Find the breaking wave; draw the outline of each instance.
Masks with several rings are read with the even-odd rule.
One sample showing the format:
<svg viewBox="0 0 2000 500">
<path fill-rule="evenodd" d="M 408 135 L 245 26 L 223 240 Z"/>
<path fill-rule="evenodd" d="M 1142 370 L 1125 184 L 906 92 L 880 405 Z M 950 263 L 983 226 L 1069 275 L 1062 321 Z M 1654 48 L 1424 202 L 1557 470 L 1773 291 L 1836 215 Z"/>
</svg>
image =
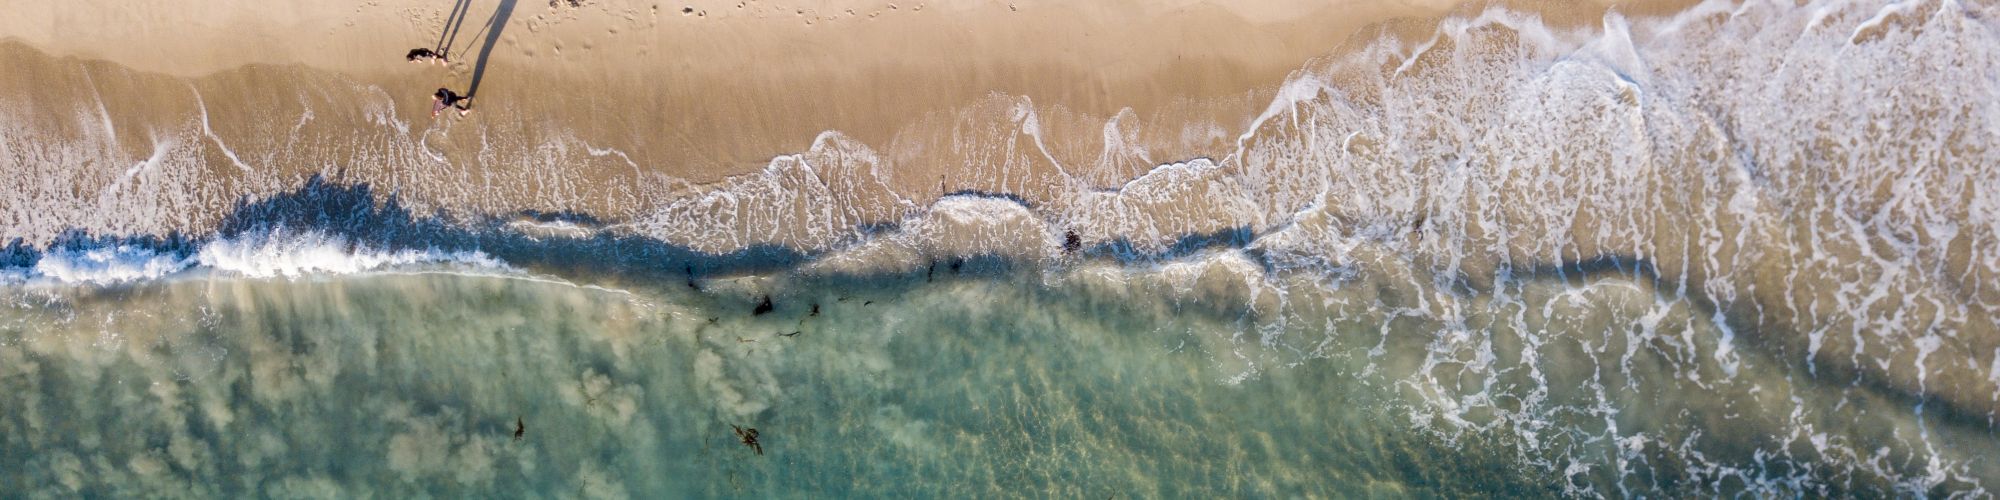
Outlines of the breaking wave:
<svg viewBox="0 0 2000 500">
<path fill-rule="evenodd" d="M 141 243 L 116 242 L 93 246 L 75 244 L 35 254 L 25 266 L 0 268 L 0 274 L 17 283 L 116 285 L 161 278 L 192 271 L 213 275 L 255 278 L 296 278 L 314 274 L 336 275 L 443 266 L 499 272 L 511 271 L 508 265 L 477 250 L 401 249 L 379 249 L 349 241 L 346 237 L 314 231 L 299 232 L 278 230 L 213 239 L 186 253 L 168 245 L 151 246 Z"/>
</svg>

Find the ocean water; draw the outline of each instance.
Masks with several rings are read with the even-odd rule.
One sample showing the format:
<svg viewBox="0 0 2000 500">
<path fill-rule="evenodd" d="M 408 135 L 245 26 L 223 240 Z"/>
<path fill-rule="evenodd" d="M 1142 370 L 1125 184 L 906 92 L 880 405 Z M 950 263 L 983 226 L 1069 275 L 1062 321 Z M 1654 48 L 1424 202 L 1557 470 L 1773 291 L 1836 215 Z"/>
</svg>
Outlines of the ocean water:
<svg viewBox="0 0 2000 500">
<path fill-rule="evenodd" d="M 930 151 L 959 191 L 939 198 L 912 195 L 907 151 L 827 132 L 760 171 L 701 185 L 650 173 L 624 153 L 557 130 L 523 136 L 403 124 L 383 90 L 298 74 L 299 103 L 232 111 L 202 97 L 228 80 L 174 81 L 69 61 L 33 67 L 80 83 L 49 99 L 0 93 L 0 165 L 15 182 L 0 189 L 0 428 L 0 490 L 25 496 L 853 496 L 1268 497 L 1287 496 L 1990 496 L 2000 468 L 2000 114 L 2000 8 L 1987 2 L 1706 2 L 1665 18 L 1604 17 L 1600 29 L 1554 29 L 1533 16 L 1498 7 L 1443 21 L 1429 38 L 1379 40 L 1301 67 L 1239 135 L 1215 124 L 1150 124 L 1123 112 L 1086 137 L 1066 137 L 1031 96 L 997 96 L 962 112 L 948 149 Z M 119 122 L 95 85 L 189 88 L 189 98 Z M 1218 157 L 1174 157 L 1174 144 L 1227 144 Z M 761 452 L 738 442 L 732 426 L 758 429 Z M 152 143 L 125 144 L 139 126 Z"/>
</svg>

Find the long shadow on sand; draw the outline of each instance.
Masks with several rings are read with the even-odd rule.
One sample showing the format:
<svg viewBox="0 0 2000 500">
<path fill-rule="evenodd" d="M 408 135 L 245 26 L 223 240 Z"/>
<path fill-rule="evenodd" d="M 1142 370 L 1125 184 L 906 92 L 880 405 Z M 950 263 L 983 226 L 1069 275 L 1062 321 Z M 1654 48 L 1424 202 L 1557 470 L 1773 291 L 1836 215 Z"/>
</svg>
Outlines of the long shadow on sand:
<svg viewBox="0 0 2000 500">
<path fill-rule="evenodd" d="M 469 14 L 471 0 L 457 0 L 446 20 L 433 50 L 450 57 L 454 54 L 457 42 L 457 36 Z"/>
<path fill-rule="evenodd" d="M 487 69 L 492 51 L 496 46 L 516 4 L 516 0 L 501 0 L 498 7 L 487 23 L 485 41 L 480 51 L 466 96 L 473 97 L 477 95 Z"/>
</svg>

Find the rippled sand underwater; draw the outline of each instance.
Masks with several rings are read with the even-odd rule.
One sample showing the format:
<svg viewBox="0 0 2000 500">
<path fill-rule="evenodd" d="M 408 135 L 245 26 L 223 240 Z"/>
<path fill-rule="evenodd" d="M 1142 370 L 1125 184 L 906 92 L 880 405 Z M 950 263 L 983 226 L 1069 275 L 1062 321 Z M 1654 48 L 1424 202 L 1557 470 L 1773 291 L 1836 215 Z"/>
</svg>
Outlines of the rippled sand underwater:
<svg viewBox="0 0 2000 500">
<path fill-rule="evenodd" d="M 357 495 L 537 493 L 551 495 L 964 495 L 1157 496 L 1349 494 L 1434 495 L 1740 491 L 1744 487 L 1817 484 L 1828 493 L 1884 491 L 1896 485 L 1845 463 L 1916 475 L 1928 455 L 1959 463 L 1941 492 L 1993 471 L 1973 458 L 1995 452 L 1987 424 L 1911 414 L 1902 400 L 1808 377 L 1779 363 L 1747 358 L 1733 382 L 1708 369 L 1677 373 L 1672 339 L 1709 336 L 1685 308 L 1656 309 L 1654 294 L 1620 276 L 1574 284 L 1528 284 L 1478 319 L 1498 323 L 1483 337 L 1414 335 L 1444 326 L 1418 316 L 1339 306 L 1304 313 L 1271 330 L 1233 334 L 1258 316 L 1182 277 L 1129 277 L 1114 269 L 1083 270 L 1048 284 L 1039 276 L 962 268 L 929 282 L 915 275 L 885 280 L 719 280 L 703 291 L 626 292 L 529 279 L 437 273 L 297 280 L 185 279 L 110 290 L 22 295 L 4 313 L 6 467 L 30 494 Z M 1669 325 L 1656 339 L 1586 334 L 1664 314 Z M 1804 425 L 1836 446 L 1824 453 L 1787 446 L 1783 428 Z M 1306 347 L 1320 355 L 1234 383 L 1259 358 L 1289 359 Z M 761 429 L 763 457 L 734 441 L 730 424 Z M 1847 450 L 1839 444 L 1899 443 L 1926 434 L 1930 447 Z M 1278 345 L 1245 349 L 1242 334 L 1280 336 Z M 1467 414 L 1442 411 L 1456 400 L 1490 408 Z M 766 291 L 774 310 L 753 314 Z M 522 439 L 512 439 L 516 417 L 526 425 Z"/>
<path fill-rule="evenodd" d="M 1444 21 L 1430 39 L 1382 41 L 1302 68 L 1239 138 L 1189 123 L 1182 136 L 1234 145 L 1218 158 L 1161 159 L 1156 125 L 1122 113 L 1085 138 L 1063 137 L 1030 99 L 995 96 L 949 127 L 952 195 L 912 194 L 905 151 L 828 132 L 760 171 L 703 185 L 646 173 L 629 158 L 558 133 L 547 140 L 481 135 L 475 156 L 432 148 L 453 132 L 401 124 L 380 89 L 339 87 L 365 109 L 273 109 L 238 126 L 274 136 L 214 132 L 200 90 L 159 131 L 150 158 L 126 159 L 101 100 L 0 98 L 0 165 L 18 183 L 0 188 L 0 287 L 0 490 L 30 495 L 307 496 L 1146 496 L 1989 496 L 2000 466 L 2000 194 L 2000 9 L 1989 2 L 1705 2 L 1666 18 L 1605 17 L 1602 31 L 1552 29 L 1531 15 L 1495 8 Z M 737 442 L 731 425 L 758 428 L 764 455 Z M 261 166 L 352 166 L 301 177 Z"/>
<path fill-rule="evenodd" d="M 1355 366 L 1327 363 L 1274 373 L 1248 384 L 1226 384 L 1206 329 L 1235 320 L 1079 284 L 1048 287 L 1007 276 L 883 283 L 797 283 L 780 284 L 773 312 L 754 316 L 755 301 L 736 292 L 651 296 L 521 279 L 421 273 L 302 281 L 188 280 L 10 307 L 5 354 L 8 468 L 31 479 L 25 492 L 290 496 L 534 494 L 557 496 L 977 495 L 1168 496 L 1353 492 L 1469 494 L 1498 486 L 1532 494 L 1558 491 L 1553 478 L 1517 469 L 1510 448 L 1484 436 L 1451 446 L 1412 428 L 1389 392 L 1348 378 Z M 764 455 L 736 442 L 730 424 L 759 428 Z M 521 440 L 511 437 L 517 416 L 526 426 Z"/>
<path fill-rule="evenodd" d="M 1650 284 L 1621 273 L 1519 281 L 1499 295 L 1468 300 L 1468 325 L 1446 324 L 1417 313 L 1421 297 L 1399 297 L 1396 284 L 1357 282 L 1330 292 L 1313 282 L 1247 283 L 1224 261 L 1140 274 L 1102 266 L 1043 276 L 972 262 L 920 274 L 869 278 L 717 278 L 693 289 L 617 290 L 530 277 L 437 271 L 285 280 L 192 277 L 110 289 L 17 291 L 0 320 L 0 372 L 6 470 L 24 493 L 315 496 L 533 494 L 597 496 L 985 495 L 1148 496 L 1711 494 L 1757 489 L 1834 494 L 1969 492 L 1994 474 L 1992 425 L 1981 416 L 1916 411 L 1897 393 L 1805 373 L 1797 364 L 1746 353 L 1732 376 L 1689 355 L 1715 342 L 1707 312 L 1663 301 Z M 1254 311 L 1256 287 L 1290 292 L 1297 307 L 1276 314 Z M 759 428 L 764 456 L 736 442 L 729 425 Z"/>
</svg>

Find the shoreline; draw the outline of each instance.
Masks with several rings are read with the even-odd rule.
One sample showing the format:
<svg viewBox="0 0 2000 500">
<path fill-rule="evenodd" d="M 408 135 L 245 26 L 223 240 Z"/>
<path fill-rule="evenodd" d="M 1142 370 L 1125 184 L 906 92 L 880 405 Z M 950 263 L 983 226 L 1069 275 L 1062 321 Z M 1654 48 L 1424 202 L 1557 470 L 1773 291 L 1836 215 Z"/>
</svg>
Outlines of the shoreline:
<svg viewBox="0 0 2000 500">
<path fill-rule="evenodd" d="M 742 9 L 720 2 L 690 2 L 696 14 L 684 15 L 666 4 L 635 2 L 586 3 L 581 9 L 517 2 L 495 43 L 479 88 L 468 93 L 482 39 L 475 39 L 495 2 L 474 2 L 456 40 L 462 54 L 449 69 L 401 62 L 402 51 L 434 42 L 450 4 L 402 0 L 337 12 L 334 7 L 298 6 L 265 10 L 255 2 L 227 2 L 196 9 L 91 5 L 62 7 L 63 12 L 104 12 L 105 19 L 92 22 L 56 20 L 45 33 L 20 24 L 0 24 L 0 38 L 12 38 L 58 58 L 71 56 L 186 80 L 207 80 L 252 66 L 317 70 L 394 91 L 404 119 L 416 122 L 431 90 L 440 86 L 479 96 L 478 108 L 497 118 L 472 120 L 495 130 L 535 118 L 628 153 L 636 162 L 684 179 L 715 180 L 788 153 L 822 131 L 834 130 L 871 144 L 885 144 L 925 117 L 952 113 L 995 93 L 1032 98 L 1039 106 L 1059 107 L 1103 120 L 1129 107 L 1143 117 L 1161 113 L 1234 125 L 1291 72 L 1327 52 L 1368 23 L 1432 13 L 1385 0 L 1310 10 L 1313 2 L 1296 1 L 1248 11 L 1195 2 L 1176 8 L 1145 8 L 1145 2 L 1077 9 L 1055 2 L 989 2 L 965 5 L 823 2 L 797 7 L 744 2 Z M 14 18 L 32 25 L 33 13 Z"/>
<path fill-rule="evenodd" d="M 1217 155 L 1216 141 L 1180 140 L 1189 126 L 1219 129 L 1222 137 L 1235 137 L 1291 73 L 1359 41 L 1404 31 L 1422 32 L 1443 16 L 1477 6 L 1383 0 L 1328 2 L 1290 0 L 1247 6 L 1192 0 L 1081 5 L 1042 1 L 956 3 L 820 1 L 794 5 L 765 2 L 585 2 L 580 8 L 506 0 L 472 1 L 455 37 L 440 36 L 450 3 L 392 0 L 363 6 L 269 5 L 243 0 L 171 8 L 86 0 L 74 6 L 21 6 L 22 14 L 0 22 L 0 40 L 12 40 L 63 61 L 112 66 L 187 82 L 239 81 L 210 94 L 285 93 L 330 75 L 391 92 L 401 120 L 421 126 L 431 90 L 441 86 L 465 93 L 478 70 L 478 50 L 492 43 L 470 122 L 484 133 L 565 133 L 623 153 L 646 170 L 704 183 L 759 169 L 776 156 L 796 153 L 821 132 L 834 131 L 887 151 L 891 144 L 944 141 L 932 127 L 996 95 L 1030 98 L 1036 107 L 1074 115 L 1075 126 L 1093 129 L 1128 109 L 1159 137 L 1146 144 L 1162 162 Z M 461 54 L 449 68 L 406 64 L 397 57 L 410 47 L 429 45 L 453 37 Z M 1524 4 L 1528 12 L 1574 10 L 1571 22 L 1593 22 L 1609 6 L 1585 4 L 1555 9 Z M 1685 2 L 1622 3 L 1620 9 L 1646 10 Z M 507 18 L 497 37 L 479 27 L 493 17 Z M 224 139 L 256 132 L 216 130 Z M 953 172 L 928 168 L 922 179 Z M 297 77 L 253 75 L 274 70 Z M 504 17 L 494 8 L 512 3 Z"/>
<path fill-rule="evenodd" d="M 901 11 L 922 17 L 878 24 L 870 17 L 801 24 L 776 32 L 740 32 L 742 46 L 618 13 L 617 4 L 587 4 L 581 8 L 516 5 L 471 116 L 426 117 L 431 89 L 467 82 L 477 65 L 461 59 L 448 68 L 403 63 L 401 40 L 376 36 L 355 49 L 325 54 L 332 67 L 365 52 L 361 70 L 346 73 L 301 62 L 247 64 L 192 78 L 52 53 L 11 36 L 20 31 L 0 20 L 0 60 L 22 71 L 0 76 L 0 95 L 20 98 L 20 106 L 0 111 L 34 155 L 61 160 L 24 162 L 16 167 L 71 192 L 34 192 L 54 213 L 89 214 L 106 205 L 134 205 L 124 218 L 11 221 L 39 242 L 68 227 L 123 234 L 206 231 L 243 203 L 291 191 L 311 177 L 372 188 L 412 210 L 469 217 L 516 213 L 584 213 L 698 241 L 695 231 L 747 234 L 782 228 L 763 237 L 814 246 L 841 239 L 816 227 L 865 227 L 899 220 L 951 193 L 1000 193 L 1034 203 L 1129 203 L 1121 199 L 1062 199 L 1077 190 L 1116 190 L 1162 168 L 1227 158 L 1290 78 L 1386 37 L 1417 43 L 1443 21 L 1485 8 L 1469 3 L 1425 17 L 1380 1 L 1381 15 L 1328 21 L 1339 8 L 1304 0 L 1234 11 L 1196 0 L 1145 11 L 1147 23 L 1113 26 L 1127 12 L 1100 5 L 1079 11 L 1055 3 L 983 4 Z M 743 73 L 736 81 L 662 78 L 672 65 L 611 65 L 583 34 L 623 23 L 648 23 L 651 40 L 697 40 L 716 50 L 771 55 L 801 64 L 713 57 L 693 73 Z M 891 64 L 907 54 L 873 54 L 859 65 L 820 55 L 885 47 L 904 36 L 941 40 L 942 46 L 902 44 L 919 53 L 978 46 L 961 59 Z M 442 22 L 445 12 L 414 7 L 416 0 L 392 0 L 354 12 L 410 27 Z M 1089 51 L 1116 49 L 1159 59 L 1185 49 L 1216 56 L 1167 69 L 1091 61 Z M 1517 12 L 1551 19 L 1557 29 L 1595 22 L 1612 5 L 1526 6 Z M 727 31 L 800 21 L 745 0 L 745 14 L 689 23 Z M 1167 233 L 1212 233 L 1246 214 L 1171 214 Z M 1189 197 L 1166 203 L 1139 203 L 1146 214 L 1232 209 Z M 1000 42 L 1038 29 L 1054 32 L 1053 39 L 1008 51 Z M 663 223 L 676 216 L 732 222 L 698 230 Z M 1614 8 L 1674 11 L 1688 1 L 1647 1 Z M 1266 28 L 1259 36 L 1212 47 L 1198 42 Z M 1061 35 L 1110 40 L 1072 51 Z M 571 50 L 535 55 L 541 41 L 560 46 L 577 36 Z M 1233 174 L 1224 169 L 1195 176 L 1217 180 Z M 1216 30 L 1217 18 L 1237 23 L 1237 30 Z M 1115 36 L 1098 37 L 1092 27 L 1116 27 Z M 1155 28 L 1182 22 L 1182 32 Z M 485 34 L 467 25 L 468 39 Z"/>
</svg>

